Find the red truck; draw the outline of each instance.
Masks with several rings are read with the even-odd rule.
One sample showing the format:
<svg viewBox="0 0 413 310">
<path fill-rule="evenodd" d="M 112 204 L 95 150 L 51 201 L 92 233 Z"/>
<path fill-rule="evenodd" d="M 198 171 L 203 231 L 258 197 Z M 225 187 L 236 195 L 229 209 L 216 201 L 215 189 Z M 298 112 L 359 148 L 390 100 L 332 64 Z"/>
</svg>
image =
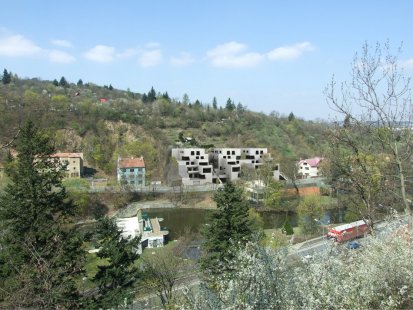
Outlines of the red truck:
<svg viewBox="0 0 413 310">
<path fill-rule="evenodd" d="M 370 228 L 364 220 L 360 220 L 358 221 L 341 225 L 330 229 L 327 235 L 327 238 L 332 239 L 337 242 L 341 243 L 347 241 L 366 235 L 370 232 Z"/>
</svg>

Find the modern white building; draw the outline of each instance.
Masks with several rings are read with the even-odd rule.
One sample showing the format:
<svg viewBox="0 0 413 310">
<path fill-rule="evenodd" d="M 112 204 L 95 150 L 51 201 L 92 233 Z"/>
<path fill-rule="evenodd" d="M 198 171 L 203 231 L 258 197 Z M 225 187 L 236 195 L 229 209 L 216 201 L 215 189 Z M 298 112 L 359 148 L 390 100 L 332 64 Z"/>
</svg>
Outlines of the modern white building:
<svg viewBox="0 0 413 310">
<path fill-rule="evenodd" d="M 214 170 L 214 174 L 213 178 L 218 179 L 223 182 L 228 181 L 233 181 L 237 180 L 240 176 L 241 166 L 241 156 L 242 150 L 238 148 L 213 148 L 209 155 L 209 159 L 213 166 Z"/>
<path fill-rule="evenodd" d="M 313 157 L 315 158 L 303 159 L 298 162 L 298 175 L 302 177 L 303 178 L 311 178 L 320 176 L 320 170 L 319 170 L 321 162 L 323 161 L 323 158 L 319 157 Z"/>
<path fill-rule="evenodd" d="M 178 164 L 179 174 L 182 180 L 182 185 L 200 185 L 208 183 L 212 183 L 212 165 L 209 163 L 208 154 L 205 153 L 205 149 L 199 148 L 178 148 L 176 149 L 172 149 L 172 156 L 176 159 Z"/>
<path fill-rule="evenodd" d="M 160 219 L 156 218 L 151 218 L 145 213 L 139 211 L 137 215 L 133 217 L 121 218 L 116 219 L 116 223 L 118 227 L 122 230 L 122 236 L 125 238 L 133 238 L 137 236 L 141 236 L 140 245 L 138 252 L 141 253 L 143 248 L 152 248 L 163 247 L 166 240 L 165 239 L 170 232 L 160 226 Z"/>
<path fill-rule="evenodd" d="M 269 154 L 266 148 L 215 148 L 206 153 L 205 149 L 199 148 L 178 148 L 172 150 L 172 156 L 177 160 L 178 164 L 179 174 L 182 180 L 182 185 L 192 185 L 218 182 L 235 181 L 240 177 L 242 166 L 246 166 L 250 168 L 256 169 L 264 163 L 265 158 L 271 159 Z M 273 177 L 280 175 L 275 173 Z"/>
</svg>

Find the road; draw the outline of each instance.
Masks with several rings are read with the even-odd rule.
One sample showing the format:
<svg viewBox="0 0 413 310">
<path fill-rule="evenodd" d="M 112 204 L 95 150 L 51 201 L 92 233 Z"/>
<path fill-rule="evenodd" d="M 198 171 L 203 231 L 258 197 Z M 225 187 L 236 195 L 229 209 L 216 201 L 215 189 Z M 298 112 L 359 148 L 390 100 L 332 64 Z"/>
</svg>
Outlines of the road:
<svg viewBox="0 0 413 310">
<path fill-rule="evenodd" d="M 334 245 L 333 241 L 322 237 L 318 237 L 301 243 L 298 243 L 290 247 L 289 255 L 297 255 L 301 258 L 314 255 L 316 253 L 322 253 L 328 251 L 333 247 L 342 246 L 346 243 Z M 382 221 L 374 224 L 375 233 L 379 235 L 387 233 L 391 230 L 407 225 L 407 219 L 403 216 L 398 219 L 395 219 L 389 222 L 387 221 Z M 364 239 L 359 237 L 358 242 L 362 244 Z"/>
</svg>

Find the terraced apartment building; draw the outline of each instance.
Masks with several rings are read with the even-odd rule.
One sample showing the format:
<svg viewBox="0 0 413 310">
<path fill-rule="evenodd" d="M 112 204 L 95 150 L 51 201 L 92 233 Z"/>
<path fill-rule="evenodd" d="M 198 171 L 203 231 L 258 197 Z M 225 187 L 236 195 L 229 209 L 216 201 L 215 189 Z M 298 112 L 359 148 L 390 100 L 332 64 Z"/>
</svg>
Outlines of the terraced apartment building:
<svg viewBox="0 0 413 310">
<path fill-rule="evenodd" d="M 239 179 L 242 167 L 257 168 L 263 164 L 265 158 L 271 158 L 266 148 L 213 148 L 208 152 L 202 148 L 176 148 L 172 150 L 172 156 L 177 160 L 179 173 L 183 185 L 199 185 L 211 183 L 218 183 L 232 181 Z"/>
</svg>

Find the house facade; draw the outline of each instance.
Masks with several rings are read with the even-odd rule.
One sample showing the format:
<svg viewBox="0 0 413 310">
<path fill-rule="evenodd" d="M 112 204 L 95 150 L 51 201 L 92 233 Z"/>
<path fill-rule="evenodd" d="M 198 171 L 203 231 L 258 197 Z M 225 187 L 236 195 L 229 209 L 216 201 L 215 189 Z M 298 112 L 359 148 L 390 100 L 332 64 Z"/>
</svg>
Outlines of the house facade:
<svg viewBox="0 0 413 310">
<path fill-rule="evenodd" d="M 315 158 L 303 159 L 298 162 L 298 175 L 302 178 L 312 178 L 321 176 L 320 171 L 320 165 L 324 158 L 320 157 L 313 157 Z"/>
<path fill-rule="evenodd" d="M 66 169 L 65 174 L 66 178 L 80 178 L 83 174 L 83 153 L 56 153 L 51 155 L 51 157 L 58 158 L 61 164 L 62 164 L 66 165 Z"/>
<path fill-rule="evenodd" d="M 119 157 L 117 165 L 117 177 L 119 184 L 122 181 L 126 181 L 127 184 L 134 186 L 145 185 L 145 165 L 143 157 L 134 158 L 136 157 L 123 158 Z"/>
</svg>

